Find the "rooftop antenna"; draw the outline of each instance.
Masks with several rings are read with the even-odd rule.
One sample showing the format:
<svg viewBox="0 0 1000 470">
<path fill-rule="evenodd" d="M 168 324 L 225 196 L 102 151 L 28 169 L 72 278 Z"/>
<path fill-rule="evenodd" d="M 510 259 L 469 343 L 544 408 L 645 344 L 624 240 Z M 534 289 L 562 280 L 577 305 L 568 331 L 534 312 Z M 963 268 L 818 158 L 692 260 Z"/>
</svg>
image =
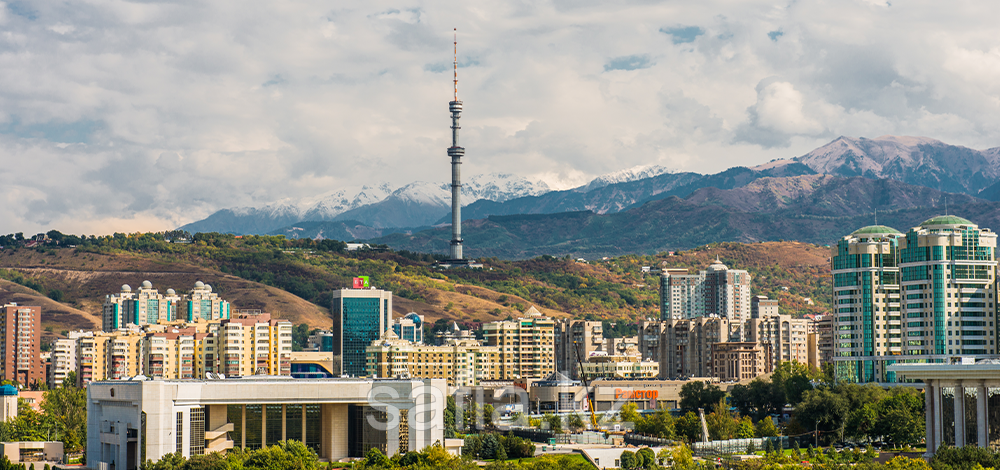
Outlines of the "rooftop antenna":
<svg viewBox="0 0 1000 470">
<path fill-rule="evenodd" d="M 874 211 L 875 225 L 878 225 L 877 218 L 877 209 L 876 207 Z"/>
<path fill-rule="evenodd" d="M 458 84 L 457 75 L 457 28 L 454 28 L 454 63 L 453 61 L 454 69 L 454 90 L 453 101 L 458 101 L 457 94 L 457 82 Z"/>
<path fill-rule="evenodd" d="M 948 199 L 946 195 L 945 197 L 945 215 L 949 215 L 948 212 Z"/>
</svg>

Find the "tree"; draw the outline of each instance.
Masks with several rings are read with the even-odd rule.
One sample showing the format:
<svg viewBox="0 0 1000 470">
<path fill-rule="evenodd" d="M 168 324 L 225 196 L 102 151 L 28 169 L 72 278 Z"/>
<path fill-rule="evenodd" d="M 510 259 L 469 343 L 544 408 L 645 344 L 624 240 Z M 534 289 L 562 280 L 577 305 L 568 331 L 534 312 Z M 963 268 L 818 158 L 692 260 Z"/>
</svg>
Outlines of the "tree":
<svg viewBox="0 0 1000 470">
<path fill-rule="evenodd" d="M 495 459 L 499 448 L 500 448 L 499 443 L 494 433 L 489 433 L 484 436 L 482 440 L 482 447 L 479 456 L 483 459 Z"/>
<path fill-rule="evenodd" d="M 677 437 L 685 440 L 688 442 L 699 442 L 701 439 L 701 435 L 702 431 L 700 419 L 694 412 L 689 411 L 689 412 L 677 419 L 675 423 L 675 433 Z"/>
<path fill-rule="evenodd" d="M 725 392 L 721 390 L 718 386 L 700 381 L 690 381 L 683 385 L 679 394 L 681 399 L 680 404 L 681 409 L 690 411 L 700 409 L 708 409 L 725 397 Z"/>
<path fill-rule="evenodd" d="M 794 361 L 790 362 L 786 361 L 780 363 L 772 375 L 771 381 L 781 389 L 784 393 L 785 402 L 794 406 L 801 401 L 804 393 L 812 388 L 810 372 L 807 365 Z"/>
<path fill-rule="evenodd" d="M 755 437 L 775 437 L 779 436 L 779 432 L 773 421 L 770 417 L 763 418 L 755 424 Z"/>
<path fill-rule="evenodd" d="M 648 447 L 643 447 L 636 452 L 636 457 L 637 465 L 644 469 L 654 469 L 656 466 L 656 458 L 654 452 Z"/>
<path fill-rule="evenodd" d="M 835 431 L 839 434 L 843 428 L 849 409 L 848 401 L 840 395 L 829 389 L 818 389 L 806 392 L 803 396 L 803 400 L 795 407 L 796 419 L 808 432 L 816 429 L 827 432 Z"/>
<path fill-rule="evenodd" d="M 483 413 L 484 425 L 488 428 L 494 428 L 494 420 L 495 409 L 492 404 L 485 404 L 483 408 Z"/>
<path fill-rule="evenodd" d="M 637 411 L 637 405 L 633 402 L 629 401 L 622 405 L 619 411 L 619 415 L 622 422 L 630 422 L 635 423 L 639 421 L 640 417 Z"/>
<path fill-rule="evenodd" d="M 547 424 L 549 429 L 553 431 L 554 433 L 559 434 L 563 432 L 562 423 L 562 417 L 551 413 L 547 413 L 543 415 L 543 422 Z"/>
<path fill-rule="evenodd" d="M 636 423 L 635 430 L 640 433 L 654 436 L 666 439 L 674 439 L 676 435 L 675 420 L 667 408 L 660 408 L 655 413 L 643 417 Z"/>
<path fill-rule="evenodd" d="M 619 462 L 619 467 L 626 470 L 630 470 L 638 468 L 637 461 L 638 460 L 633 452 L 626 450 L 620 455 Z"/>
<path fill-rule="evenodd" d="M 504 447 L 505 446 L 499 445 L 496 451 L 495 460 L 500 461 L 504 461 L 508 459 L 508 456 Z"/>
<path fill-rule="evenodd" d="M 749 415 L 754 421 L 759 421 L 768 416 L 780 413 L 786 401 L 784 390 L 778 385 L 770 381 L 756 378 L 747 385 L 736 384 L 730 391 L 730 403 L 743 415 Z"/>
<path fill-rule="evenodd" d="M 62 386 L 46 391 L 41 406 L 45 414 L 57 423 L 62 431 L 62 441 L 67 450 L 74 451 L 81 449 L 86 435 L 87 418 L 86 401 L 86 391 L 75 386 L 75 373 L 70 373 L 63 382 Z"/>
<path fill-rule="evenodd" d="M 752 421 L 749 416 L 745 416 L 740 419 L 736 433 L 736 437 L 742 439 L 746 439 L 755 437 L 755 429 Z"/>
<path fill-rule="evenodd" d="M 586 428 L 586 425 L 582 417 L 579 413 L 573 413 L 568 416 L 567 423 L 568 427 L 575 433 L 580 431 Z"/>
<path fill-rule="evenodd" d="M 739 421 L 729 411 L 724 399 L 720 399 L 713 412 L 706 416 L 706 423 L 711 440 L 723 440 L 735 438 L 739 429 Z"/>
<path fill-rule="evenodd" d="M 678 470 L 693 470 L 695 466 L 692 452 L 687 445 L 682 445 L 675 448 L 672 453 L 672 459 L 673 469 Z"/>
</svg>

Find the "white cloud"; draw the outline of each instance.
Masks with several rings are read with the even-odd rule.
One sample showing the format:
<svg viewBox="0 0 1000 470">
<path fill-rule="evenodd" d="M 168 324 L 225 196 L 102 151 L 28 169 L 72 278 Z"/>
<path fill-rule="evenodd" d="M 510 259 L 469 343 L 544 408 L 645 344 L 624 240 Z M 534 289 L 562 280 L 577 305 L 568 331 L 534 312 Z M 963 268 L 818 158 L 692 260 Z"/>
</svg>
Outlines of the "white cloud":
<svg viewBox="0 0 1000 470">
<path fill-rule="evenodd" d="M 453 27 L 459 27 L 460 96 L 465 102 L 462 137 L 466 149 L 465 174 L 500 172 L 539 176 L 559 186 L 581 183 L 598 174 L 645 164 L 659 164 L 675 170 L 710 172 L 802 154 L 838 136 L 922 135 L 976 148 L 1000 146 L 1000 108 L 995 77 L 1000 64 L 992 21 L 1000 8 L 987 3 L 949 4 L 937 2 L 673 2 L 428 2 L 420 0 L 251 2 L 106 2 L 0 2 L 0 182 L 0 232 L 57 229 L 80 233 L 167 229 L 203 217 L 219 208 L 314 195 L 367 182 L 442 181 L 446 179 Z"/>
</svg>

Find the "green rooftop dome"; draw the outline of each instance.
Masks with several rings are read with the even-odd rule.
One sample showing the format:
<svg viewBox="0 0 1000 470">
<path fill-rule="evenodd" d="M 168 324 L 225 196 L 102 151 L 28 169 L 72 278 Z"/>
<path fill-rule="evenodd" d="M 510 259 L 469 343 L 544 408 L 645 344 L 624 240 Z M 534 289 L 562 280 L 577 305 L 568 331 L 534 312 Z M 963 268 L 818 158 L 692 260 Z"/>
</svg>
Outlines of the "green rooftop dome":
<svg viewBox="0 0 1000 470">
<path fill-rule="evenodd" d="M 888 226 L 880 225 L 872 225 L 870 226 L 863 227 L 853 232 L 852 235 L 871 234 L 902 234 L 897 230 Z"/>
<path fill-rule="evenodd" d="M 927 220 L 919 225 L 923 226 L 946 225 L 975 225 L 974 223 L 966 219 L 957 216 L 949 215 L 944 215 L 942 216 L 937 216 Z"/>
</svg>

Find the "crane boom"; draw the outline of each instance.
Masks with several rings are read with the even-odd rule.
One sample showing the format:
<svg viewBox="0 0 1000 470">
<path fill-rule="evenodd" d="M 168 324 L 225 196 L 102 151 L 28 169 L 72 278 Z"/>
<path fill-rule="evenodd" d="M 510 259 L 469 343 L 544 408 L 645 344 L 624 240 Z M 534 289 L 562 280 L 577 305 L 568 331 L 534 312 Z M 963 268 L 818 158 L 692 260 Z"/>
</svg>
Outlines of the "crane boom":
<svg viewBox="0 0 1000 470">
<path fill-rule="evenodd" d="M 593 429 L 597 430 L 599 426 L 595 415 L 593 403 L 590 397 L 590 390 L 585 371 L 582 366 L 582 362 L 577 341 L 574 340 L 574 348 L 576 353 L 580 375 L 583 381 L 587 395 L 588 408 L 590 412 L 591 422 Z"/>
</svg>

